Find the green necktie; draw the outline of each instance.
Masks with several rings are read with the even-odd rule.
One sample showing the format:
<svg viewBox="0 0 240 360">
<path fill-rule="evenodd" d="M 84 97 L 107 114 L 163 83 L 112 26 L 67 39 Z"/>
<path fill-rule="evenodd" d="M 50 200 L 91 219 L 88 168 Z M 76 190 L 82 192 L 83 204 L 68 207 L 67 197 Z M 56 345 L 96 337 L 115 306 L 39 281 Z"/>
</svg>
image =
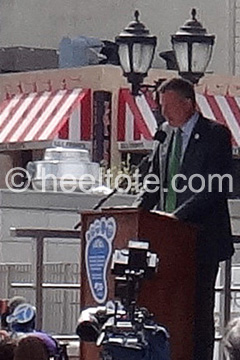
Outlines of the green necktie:
<svg viewBox="0 0 240 360">
<path fill-rule="evenodd" d="M 171 152 L 169 156 L 168 167 L 168 191 L 166 197 L 165 207 L 165 211 L 171 213 L 175 210 L 176 206 L 177 195 L 175 191 L 173 190 L 172 185 L 172 180 L 174 176 L 174 175 L 178 174 L 180 166 L 181 157 L 182 145 L 182 137 L 181 135 L 182 131 L 179 127 L 174 135 L 173 141 L 172 143 Z M 176 187 L 176 183 L 175 181 L 175 185 Z"/>
</svg>

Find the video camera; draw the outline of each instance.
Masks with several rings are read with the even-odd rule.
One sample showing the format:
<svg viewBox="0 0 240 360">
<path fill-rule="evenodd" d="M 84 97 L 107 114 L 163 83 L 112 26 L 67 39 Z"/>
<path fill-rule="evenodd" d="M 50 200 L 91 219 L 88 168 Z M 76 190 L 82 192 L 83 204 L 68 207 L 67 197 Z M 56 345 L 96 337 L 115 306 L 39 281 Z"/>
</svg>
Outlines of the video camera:
<svg viewBox="0 0 240 360">
<path fill-rule="evenodd" d="M 112 257 L 111 271 L 115 276 L 115 299 L 109 302 L 104 306 L 89 307 L 81 312 L 76 331 L 82 341 L 96 342 L 97 347 L 103 345 L 102 358 L 110 360 L 122 360 L 125 355 L 130 359 L 152 360 L 155 353 L 157 360 L 169 360 L 169 354 L 168 333 L 166 329 L 155 322 L 152 314 L 145 308 L 136 306 L 137 297 L 140 287 L 140 283 L 143 278 L 149 279 L 157 270 L 159 262 L 157 254 L 149 251 L 149 242 L 143 241 L 136 241 L 130 240 L 127 249 L 115 250 Z"/>
<path fill-rule="evenodd" d="M 149 252 L 149 242 L 140 241 L 136 241 L 130 240 L 127 249 L 117 250 L 113 253 L 111 268 L 112 274 L 116 275 L 115 280 L 115 297 L 120 299 L 123 305 L 129 310 L 130 306 L 135 304 L 140 287 L 140 280 L 144 278 L 150 278 L 157 270 L 158 265 L 159 261 L 157 254 Z"/>
</svg>

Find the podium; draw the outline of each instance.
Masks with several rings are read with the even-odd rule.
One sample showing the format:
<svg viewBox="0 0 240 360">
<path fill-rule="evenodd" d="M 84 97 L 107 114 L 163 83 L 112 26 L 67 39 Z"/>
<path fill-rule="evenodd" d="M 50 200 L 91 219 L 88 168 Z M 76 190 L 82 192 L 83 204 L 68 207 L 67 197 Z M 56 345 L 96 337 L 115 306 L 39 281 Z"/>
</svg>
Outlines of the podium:
<svg viewBox="0 0 240 360">
<path fill-rule="evenodd" d="M 137 303 L 141 306 L 147 307 L 155 316 L 156 321 L 166 327 L 170 334 L 171 360 L 193 360 L 193 345 L 195 294 L 195 247 L 196 231 L 195 227 L 164 215 L 160 215 L 133 208 L 112 208 L 99 211 L 86 211 L 82 213 L 82 231 L 81 252 L 82 256 L 81 267 L 81 308 L 97 305 L 114 298 L 114 277 L 110 272 L 111 256 L 103 255 L 98 247 L 102 247 L 98 236 L 106 238 L 106 244 L 109 240 L 111 250 L 108 245 L 102 245 L 111 253 L 116 249 L 126 248 L 129 240 L 150 240 L 150 251 L 157 253 L 160 260 L 158 271 L 151 280 L 143 280 Z M 81 360 L 87 360 L 98 359 L 98 348 L 93 343 L 81 343 Z M 106 283 L 101 286 L 101 273 L 104 272 L 102 266 L 106 266 Z M 89 243 L 94 244 L 89 247 Z"/>
</svg>

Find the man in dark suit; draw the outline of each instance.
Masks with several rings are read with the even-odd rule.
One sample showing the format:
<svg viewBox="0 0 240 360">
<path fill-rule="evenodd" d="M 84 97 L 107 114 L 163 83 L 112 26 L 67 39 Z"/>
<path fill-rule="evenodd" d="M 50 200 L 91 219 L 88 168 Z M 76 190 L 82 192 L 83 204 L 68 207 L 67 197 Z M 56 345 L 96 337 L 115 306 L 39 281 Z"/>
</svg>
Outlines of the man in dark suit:
<svg viewBox="0 0 240 360">
<path fill-rule="evenodd" d="M 162 182 L 164 186 L 164 201 L 161 201 L 161 191 L 155 187 L 156 191 L 144 191 L 138 199 L 136 205 L 148 210 L 155 209 L 163 210 L 173 217 L 196 224 L 199 228 L 197 242 L 196 306 L 195 327 L 195 339 L 194 360 L 211 360 L 213 355 L 214 333 L 214 321 L 213 317 L 214 303 L 214 287 L 220 261 L 226 260 L 232 256 L 233 249 L 227 201 L 227 197 L 231 183 L 231 165 L 232 161 L 231 134 L 227 128 L 215 122 L 205 118 L 196 110 L 196 103 L 193 85 L 189 82 L 180 78 L 174 78 L 163 83 L 160 89 L 160 99 L 163 117 L 168 121 L 162 125 L 167 134 L 167 138 L 160 153 L 159 146 L 153 154 L 149 172 L 162 178 Z M 162 172 L 160 176 L 159 167 L 161 162 Z M 159 207 L 164 202 L 164 208 Z M 152 187 L 148 183 L 148 189 Z"/>
</svg>

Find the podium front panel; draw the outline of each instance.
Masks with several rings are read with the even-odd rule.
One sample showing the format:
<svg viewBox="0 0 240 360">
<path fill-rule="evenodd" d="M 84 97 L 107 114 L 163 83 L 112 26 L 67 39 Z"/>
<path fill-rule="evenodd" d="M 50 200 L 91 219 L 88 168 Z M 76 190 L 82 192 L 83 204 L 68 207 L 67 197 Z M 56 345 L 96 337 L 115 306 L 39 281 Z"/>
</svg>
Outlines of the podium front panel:
<svg viewBox="0 0 240 360">
<path fill-rule="evenodd" d="M 195 240 L 196 232 L 194 228 L 179 221 L 166 216 L 162 216 L 133 208 L 129 209 L 118 209 L 114 208 L 82 213 L 82 231 L 81 252 L 82 256 L 81 267 L 81 308 L 103 304 L 108 300 L 114 299 L 114 277 L 110 272 L 111 258 L 112 252 L 116 249 L 126 248 L 129 240 L 150 240 L 150 251 L 157 253 L 160 259 L 158 271 L 151 280 L 143 280 L 137 304 L 148 308 L 155 316 L 157 322 L 164 325 L 169 329 L 172 360 L 192 360 L 194 321 L 195 267 Z M 98 353 L 95 344 L 81 344 L 81 360 L 98 359 Z M 106 282 L 104 278 L 104 268 L 106 268 Z"/>
</svg>

